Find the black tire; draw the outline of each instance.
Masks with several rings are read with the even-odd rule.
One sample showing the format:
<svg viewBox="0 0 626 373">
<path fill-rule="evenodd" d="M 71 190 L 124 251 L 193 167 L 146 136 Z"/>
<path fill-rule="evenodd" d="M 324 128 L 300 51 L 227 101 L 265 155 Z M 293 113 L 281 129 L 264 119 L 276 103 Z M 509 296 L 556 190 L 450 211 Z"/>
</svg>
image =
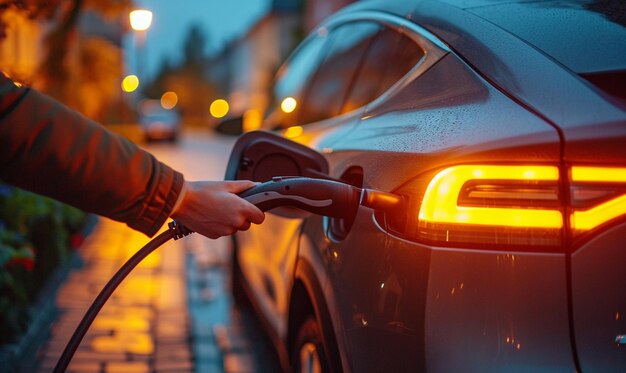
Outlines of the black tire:
<svg viewBox="0 0 626 373">
<path fill-rule="evenodd" d="M 300 327 L 298 332 L 298 336 L 295 343 L 291 360 L 291 364 L 292 372 L 297 373 L 326 373 L 330 372 L 329 365 L 329 361 L 326 350 L 324 346 L 320 327 L 315 317 L 309 316 Z"/>
</svg>

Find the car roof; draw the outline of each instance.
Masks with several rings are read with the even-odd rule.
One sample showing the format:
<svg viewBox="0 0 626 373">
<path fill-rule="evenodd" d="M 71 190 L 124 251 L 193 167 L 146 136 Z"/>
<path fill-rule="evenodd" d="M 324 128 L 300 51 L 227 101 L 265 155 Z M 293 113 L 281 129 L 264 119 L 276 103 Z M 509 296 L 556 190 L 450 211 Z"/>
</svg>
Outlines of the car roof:
<svg viewBox="0 0 626 373">
<path fill-rule="evenodd" d="M 544 52 L 577 74 L 626 69 L 626 16 L 622 13 L 621 17 L 613 4 L 620 6 L 617 2 L 570 1 L 551 1 L 495 3 L 491 5 L 465 8 L 470 12 L 493 23 Z"/>
</svg>

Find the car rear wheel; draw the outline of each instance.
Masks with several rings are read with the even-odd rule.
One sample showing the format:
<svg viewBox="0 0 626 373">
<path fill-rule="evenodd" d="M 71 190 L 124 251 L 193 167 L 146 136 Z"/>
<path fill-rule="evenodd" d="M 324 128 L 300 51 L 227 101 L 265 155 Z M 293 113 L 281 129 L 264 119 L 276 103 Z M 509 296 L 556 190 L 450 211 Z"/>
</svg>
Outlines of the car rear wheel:
<svg viewBox="0 0 626 373">
<path fill-rule="evenodd" d="M 308 317 L 300 327 L 293 352 L 292 361 L 292 371 L 298 373 L 326 373 L 330 371 L 329 366 L 328 359 L 326 355 L 323 343 L 320 326 L 314 317 Z"/>
</svg>

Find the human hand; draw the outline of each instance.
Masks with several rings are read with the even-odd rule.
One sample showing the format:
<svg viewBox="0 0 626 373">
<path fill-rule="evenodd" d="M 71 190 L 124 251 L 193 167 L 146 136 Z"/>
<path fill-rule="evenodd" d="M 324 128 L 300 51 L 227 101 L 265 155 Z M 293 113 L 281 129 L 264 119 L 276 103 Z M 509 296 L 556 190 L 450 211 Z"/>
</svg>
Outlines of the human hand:
<svg viewBox="0 0 626 373">
<path fill-rule="evenodd" d="M 238 181 L 185 181 L 179 202 L 170 216 L 192 230 L 210 238 L 217 238 L 221 236 L 233 234 L 238 230 L 248 230 L 251 223 L 260 224 L 264 219 L 264 213 L 251 203 L 237 196 L 237 194 L 256 185 L 253 181 L 242 180 Z"/>
</svg>

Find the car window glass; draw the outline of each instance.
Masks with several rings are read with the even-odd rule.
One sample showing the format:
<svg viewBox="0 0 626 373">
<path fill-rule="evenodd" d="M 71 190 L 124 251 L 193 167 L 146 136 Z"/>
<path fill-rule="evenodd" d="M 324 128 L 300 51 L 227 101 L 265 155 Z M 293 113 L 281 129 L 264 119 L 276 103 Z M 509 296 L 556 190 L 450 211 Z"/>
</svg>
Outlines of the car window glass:
<svg viewBox="0 0 626 373">
<path fill-rule="evenodd" d="M 341 113 L 348 112 L 365 105 L 377 98 L 411 70 L 424 56 L 424 51 L 414 40 L 403 34 L 389 28 L 383 28 L 373 41 L 370 47 L 342 108 Z"/>
<path fill-rule="evenodd" d="M 302 102 L 304 90 L 307 85 L 310 81 L 316 69 L 323 54 L 322 52 L 327 38 L 327 32 L 323 29 L 301 46 L 287 63 L 282 67 L 278 73 L 274 84 L 272 102 L 268 110 L 268 121 L 271 127 L 286 127 L 297 124 Z M 295 108 L 286 112 L 281 109 L 281 104 L 287 100 L 295 103 Z"/>
<path fill-rule="evenodd" d="M 312 83 L 306 95 L 300 119 L 301 123 L 310 123 L 331 117 L 339 114 L 343 99 L 348 91 L 358 67 L 374 37 L 381 27 L 376 24 L 368 22 L 360 22 L 343 25 L 332 31 L 328 51 L 320 67 L 316 73 Z"/>
</svg>

